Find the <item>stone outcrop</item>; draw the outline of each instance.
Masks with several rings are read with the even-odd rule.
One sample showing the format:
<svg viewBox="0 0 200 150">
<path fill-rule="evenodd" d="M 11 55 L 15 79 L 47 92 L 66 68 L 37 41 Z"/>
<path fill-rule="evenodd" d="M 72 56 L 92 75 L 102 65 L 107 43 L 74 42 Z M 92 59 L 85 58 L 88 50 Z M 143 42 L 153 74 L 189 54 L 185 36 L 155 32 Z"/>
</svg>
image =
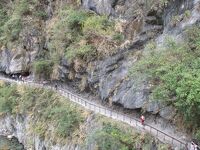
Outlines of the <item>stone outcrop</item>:
<svg viewBox="0 0 200 150">
<path fill-rule="evenodd" d="M 113 13 L 112 12 L 115 10 L 112 8 L 112 2 L 113 4 L 112 0 L 111 1 L 109 0 L 103 0 L 99 1 L 93 0 L 84 0 L 82 5 L 83 5 L 84 8 L 92 10 L 99 14 L 105 15 L 109 15 Z"/>
</svg>

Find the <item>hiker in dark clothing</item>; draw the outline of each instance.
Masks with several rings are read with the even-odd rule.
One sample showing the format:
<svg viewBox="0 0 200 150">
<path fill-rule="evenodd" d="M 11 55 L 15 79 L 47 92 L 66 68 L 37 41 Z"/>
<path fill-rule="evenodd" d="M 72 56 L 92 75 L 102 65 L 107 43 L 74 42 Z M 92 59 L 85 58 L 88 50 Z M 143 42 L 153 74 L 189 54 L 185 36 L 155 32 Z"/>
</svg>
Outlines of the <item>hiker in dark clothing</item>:
<svg viewBox="0 0 200 150">
<path fill-rule="evenodd" d="M 55 89 L 57 90 L 58 89 L 58 85 L 56 83 L 55 85 Z"/>
</svg>

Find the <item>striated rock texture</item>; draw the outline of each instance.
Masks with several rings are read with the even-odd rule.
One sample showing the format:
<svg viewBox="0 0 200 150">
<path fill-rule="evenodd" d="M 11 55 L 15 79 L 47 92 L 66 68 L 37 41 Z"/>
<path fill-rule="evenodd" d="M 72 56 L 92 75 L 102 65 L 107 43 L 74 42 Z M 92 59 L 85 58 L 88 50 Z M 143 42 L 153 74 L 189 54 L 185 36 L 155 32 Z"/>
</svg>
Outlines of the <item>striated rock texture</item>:
<svg viewBox="0 0 200 150">
<path fill-rule="evenodd" d="M 71 62 L 64 57 L 60 58 L 58 67 L 57 80 L 60 80 L 75 87 L 81 91 L 86 91 L 99 96 L 102 101 L 108 101 L 111 105 L 114 103 L 121 104 L 124 108 L 135 109 L 143 109 L 154 114 L 160 113 L 161 116 L 170 120 L 175 116 L 170 113 L 174 108 L 169 108 L 158 102 L 150 102 L 148 97 L 150 88 L 145 80 L 142 84 L 138 84 L 137 79 L 130 79 L 128 75 L 129 69 L 140 56 L 140 51 L 144 49 L 145 44 L 149 41 L 156 38 L 161 35 L 163 31 L 166 35 L 169 31 L 173 33 L 177 27 L 170 23 L 170 21 L 174 15 L 181 15 L 187 10 L 194 10 L 194 2 L 198 5 L 198 2 L 188 0 L 181 0 L 170 1 L 168 5 L 158 3 L 156 0 L 151 2 L 140 0 L 82 0 L 80 4 L 80 8 L 92 11 L 100 15 L 108 15 L 112 19 L 117 21 L 118 27 L 116 31 L 123 33 L 125 37 L 125 39 L 121 45 L 116 48 L 116 52 L 114 54 L 96 59 L 91 58 L 87 60 L 80 59 L 76 59 Z M 52 35 L 48 31 L 49 27 L 56 21 L 56 14 L 60 7 L 63 6 L 74 5 L 75 1 L 71 0 L 56 1 L 50 0 L 41 1 L 39 7 L 45 11 L 46 16 L 38 18 L 27 15 L 23 20 L 23 28 L 20 33 L 17 42 L 9 42 L 6 44 L 1 44 L 0 59 L 0 71 L 7 74 L 28 73 L 32 73 L 33 71 L 32 65 L 34 61 L 40 58 L 40 56 L 49 51 L 50 43 L 52 39 Z M 192 24 L 199 21 L 197 18 Z"/>
</svg>

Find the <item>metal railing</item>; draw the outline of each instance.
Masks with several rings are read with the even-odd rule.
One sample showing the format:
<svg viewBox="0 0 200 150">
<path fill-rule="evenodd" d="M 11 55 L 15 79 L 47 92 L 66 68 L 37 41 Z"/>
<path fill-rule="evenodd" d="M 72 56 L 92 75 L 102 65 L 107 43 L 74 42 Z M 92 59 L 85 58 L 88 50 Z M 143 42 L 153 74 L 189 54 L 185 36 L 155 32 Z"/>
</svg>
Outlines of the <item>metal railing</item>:
<svg viewBox="0 0 200 150">
<path fill-rule="evenodd" d="M 30 85 L 36 87 L 41 87 L 51 89 L 58 92 L 69 99 L 69 100 L 78 104 L 90 110 L 100 114 L 114 119 L 120 121 L 124 122 L 134 127 L 143 132 L 147 131 L 148 132 L 159 140 L 163 142 L 163 143 L 167 143 L 177 147 L 181 149 L 187 149 L 187 145 L 185 142 L 178 139 L 152 126 L 148 124 L 143 125 L 141 124 L 139 119 L 132 117 L 129 116 L 125 114 L 115 111 L 111 109 L 98 104 L 94 103 L 83 98 L 65 89 L 58 87 L 58 89 L 56 89 L 53 87 L 49 85 L 45 85 L 28 81 L 25 82 L 13 80 L 12 79 L 4 78 L 0 77 L 0 79 L 10 82 L 14 82 L 17 83 Z"/>
</svg>

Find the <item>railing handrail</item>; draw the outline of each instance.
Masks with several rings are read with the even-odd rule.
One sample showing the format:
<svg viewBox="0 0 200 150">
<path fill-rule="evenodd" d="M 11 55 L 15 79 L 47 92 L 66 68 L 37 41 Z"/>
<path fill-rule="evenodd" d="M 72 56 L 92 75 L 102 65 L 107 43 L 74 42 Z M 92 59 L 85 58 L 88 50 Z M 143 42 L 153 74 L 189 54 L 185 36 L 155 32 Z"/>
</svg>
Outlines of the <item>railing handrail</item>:
<svg viewBox="0 0 200 150">
<path fill-rule="evenodd" d="M 65 89 L 65 90 L 61 88 L 58 89 L 68 93 L 69 94 L 73 95 L 73 96 L 78 98 L 82 100 L 83 101 L 87 102 L 89 104 L 97 107 L 102 109 L 106 109 L 110 111 L 114 112 L 126 117 L 134 120 L 138 122 L 139 124 L 140 122 L 140 120 L 134 117 L 130 117 L 129 115 L 124 114 L 120 112 L 118 112 L 114 110 L 112 110 L 108 108 L 102 106 L 92 103 L 89 101 L 71 92 Z M 177 139 L 172 136 L 171 136 L 164 132 L 148 124 L 144 124 L 147 126 L 165 135 L 181 143 L 181 144 L 185 144 L 185 143 Z"/>
<path fill-rule="evenodd" d="M 58 90 L 63 91 L 61 92 L 66 93 L 76 98 L 77 98 L 86 104 L 86 103 L 90 105 L 97 107 L 95 108 L 103 109 L 109 111 L 111 112 L 109 113 L 113 113 L 117 114 L 117 116 L 121 115 L 124 119 L 125 117 L 129 119 L 130 119 L 130 123 L 127 123 L 131 125 L 131 120 L 137 121 L 136 122 L 136 126 L 138 122 L 139 124 L 140 122 L 140 120 L 134 117 L 132 117 L 126 114 L 124 114 L 121 112 L 120 112 L 110 109 L 107 107 L 102 106 L 87 100 L 86 99 L 79 96 L 66 89 L 64 89 L 60 87 L 58 87 Z M 150 128 L 150 133 L 152 128 L 153 129 L 158 133 L 160 133 L 169 138 L 172 140 L 172 145 L 174 140 L 175 141 L 179 143 L 181 148 L 183 145 L 185 148 L 186 144 L 186 143 L 166 133 L 150 125 L 145 123 L 145 127 L 146 126 Z M 43 87 L 44 85 L 40 83 L 36 83 L 31 81 L 19 81 L 8 78 L 3 77 L 3 80 L 5 80 L 9 82 L 13 82 L 20 83 L 18 82 L 24 83 L 22 82 L 26 83 L 30 83 L 38 86 Z M 50 87 L 52 89 L 56 89 L 54 88 L 50 85 L 45 85 L 46 87 Z M 68 98 L 72 101 L 73 101 L 72 98 L 71 100 L 69 95 Z M 2 76 L 0 76 L 0 81 L 2 78 Z M 156 136 L 158 137 L 158 135 L 153 135 Z M 81 103 L 75 102 L 79 104 Z M 120 119 L 118 116 L 118 120 Z M 123 121 L 122 119 L 121 121 Z"/>
</svg>

